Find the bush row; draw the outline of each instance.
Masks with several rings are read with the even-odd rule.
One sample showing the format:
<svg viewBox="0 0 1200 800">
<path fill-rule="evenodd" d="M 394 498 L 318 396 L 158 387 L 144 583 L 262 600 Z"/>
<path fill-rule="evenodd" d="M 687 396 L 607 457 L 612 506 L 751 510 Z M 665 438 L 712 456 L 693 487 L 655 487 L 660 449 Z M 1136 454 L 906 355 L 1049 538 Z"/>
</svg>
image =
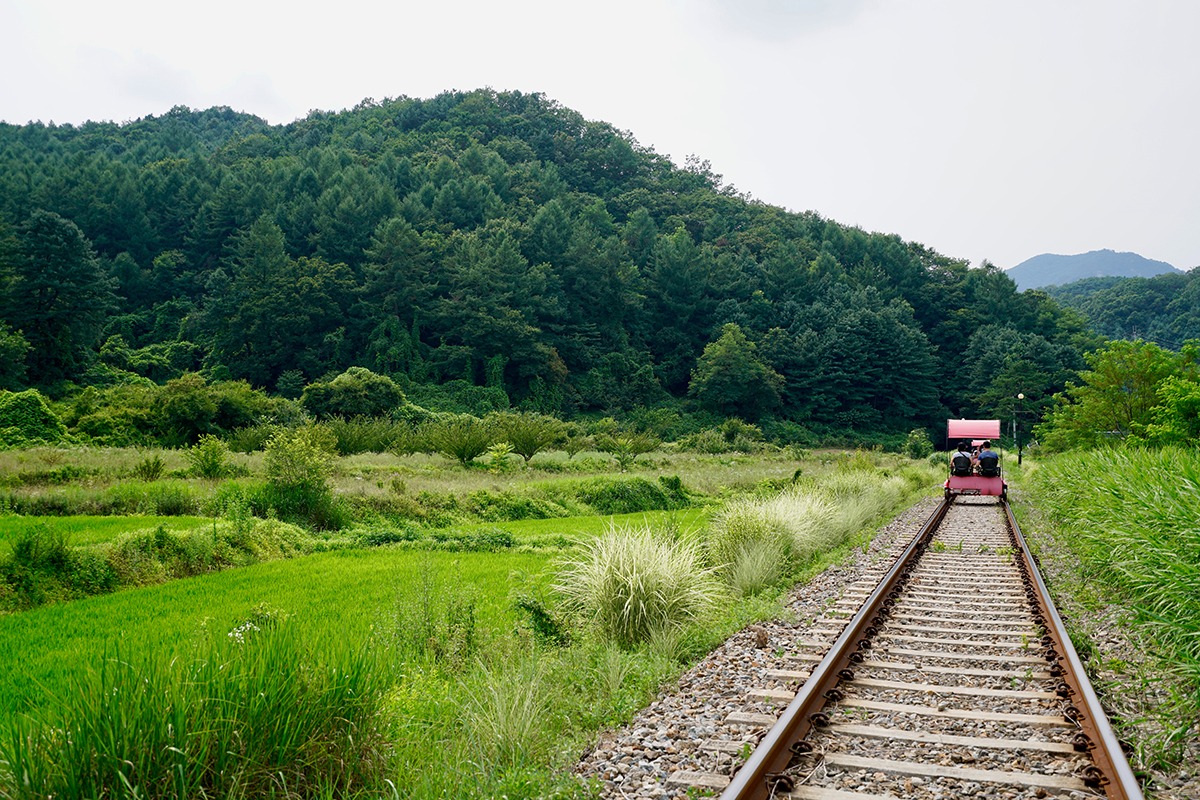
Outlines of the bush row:
<svg viewBox="0 0 1200 800">
<path fill-rule="evenodd" d="M 71 546 L 62 533 L 48 526 L 33 527 L 12 541 L 11 551 L 0 558 L 0 611 L 15 611 L 109 592 L 128 587 L 146 585 L 264 561 L 290 557 L 322 548 L 325 544 L 296 526 L 273 519 L 245 519 L 215 522 L 210 526 L 182 532 L 167 530 L 164 526 L 122 535 L 111 542 L 82 547 Z"/>
</svg>

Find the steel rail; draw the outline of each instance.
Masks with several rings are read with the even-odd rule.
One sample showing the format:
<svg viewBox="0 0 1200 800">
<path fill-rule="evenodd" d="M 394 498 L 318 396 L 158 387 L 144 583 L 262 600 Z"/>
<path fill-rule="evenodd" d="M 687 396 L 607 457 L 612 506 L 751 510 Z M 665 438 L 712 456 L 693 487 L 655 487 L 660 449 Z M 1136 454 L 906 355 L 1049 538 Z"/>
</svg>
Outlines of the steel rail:
<svg viewBox="0 0 1200 800">
<path fill-rule="evenodd" d="M 882 621 L 879 610 L 894 603 L 900 587 L 908 580 L 915 554 L 922 552 L 945 515 L 952 501 L 944 498 L 845 628 L 821 662 L 813 669 L 808 680 L 721 794 L 721 800 L 768 800 L 780 790 L 787 790 L 791 782 L 784 772 L 795 754 L 794 745 L 805 737 L 814 724 L 814 717 L 837 690 L 837 685 L 855 662 L 864 659 L 860 651 L 868 649 Z"/>
<path fill-rule="evenodd" d="M 805 751 L 803 739 L 814 726 L 828 722 L 821 709 L 827 702 L 840 698 L 839 681 L 852 678 L 852 665 L 861 660 L 898 597 L 900 588 L 907 582 L 918 556 L 925 550 L 954 499 L 946 498 L 934 511 L 845 628 L 794 698 L 720 795 L 720 800 L 769 800 L 792 789 L 793 781 L 784 771 L 795 756 Z M 1046 631 L 1041 650 L 1049 659 L 1051 675 L 1061 678 L 1065 695 L 1081 732 L 1074 743 L 1077 750 L 1090 752 L 1094 765 L 1092 773 L 1081 776 L 1090 785 L 1102 789 L 1111 800 L 1143 800 L 1142 792 L 1061 621 L 1007 502 L 1001 497 L 1015 551 L 1021 554 L 1020 568 L 1028 599 L 1036 606 L 1035 621 Z"/>
<path fill-rule="evenodd" d="M 1069 694 L 1068 701 L 1082 733 L 1075 739 L 1076 750 L 1089 752 L 1097 770 L 1083 778 L 1099 785 L 1110 800 L 1142 800 L 1143 794 L 1107 716 L 1087 676 L 1083 665 L 1072 643 L 1008 503 L 1003 503 L 1012 538 L 1023 559 L 1021 569 L 1028 597 L 1041 612 L 1034 619 L 1047 631 L 1042 645 L 1056 656 L 1050 667 L 1051 674 L 1060 678 Z"/>
</svg>

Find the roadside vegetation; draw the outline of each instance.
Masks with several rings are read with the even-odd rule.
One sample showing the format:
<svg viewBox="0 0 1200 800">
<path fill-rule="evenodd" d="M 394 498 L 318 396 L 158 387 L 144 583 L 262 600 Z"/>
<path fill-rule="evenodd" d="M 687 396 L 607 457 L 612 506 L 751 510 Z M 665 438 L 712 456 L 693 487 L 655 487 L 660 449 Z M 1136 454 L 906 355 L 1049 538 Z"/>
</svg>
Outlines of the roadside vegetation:
<svg viewBox="0 0 1200 800">
<path fill-rule="evenodd" d="M 1125 675 L 1147 695 L 1139 704 L 1123 699 L 1117 723 L 1123 737 L 1135 744 L 1137 765 L 1170 771 L 1177 769 L 1200 728 L 1200 530 L 1195 523 L 1200 491 L 1200 457 L 1193 451 L 1170 447 L 1158 449 L 1122 448 L 1069 453 L 1040 462 L 1025 482 L 1045 520 L 1055 546 L 1070 554 L 1075 570 L 1061 590 L 1069 592 L 1085 608 L 1100 612 L 1112 610 L 1139 652 L 1136 660 L 1128 654 L 1109 656 L 1104 667 Z M 1084 652 L 1097 656 L 1096 646 L 1086 641 L 1080 643 Z M 1128 693 L 1128 686 L 1112 690 L 1119 697 Z"/>
</svg>

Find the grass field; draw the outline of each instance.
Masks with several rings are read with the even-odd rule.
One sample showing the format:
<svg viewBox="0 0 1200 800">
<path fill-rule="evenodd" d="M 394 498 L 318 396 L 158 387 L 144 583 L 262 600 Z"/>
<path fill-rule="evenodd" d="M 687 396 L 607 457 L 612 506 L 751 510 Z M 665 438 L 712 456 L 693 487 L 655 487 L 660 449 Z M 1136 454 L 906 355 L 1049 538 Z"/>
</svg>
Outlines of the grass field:
<svg viewBox="0 0 1200 800">
<path fill-rule="evenodd" d="M 0 706 L 18 726 L 0 737 L 0 796 L 29 797 L 4 776 L 3 759 L 20 764 L 60 797 L 120 794 L 125 781 L 141 781 L 142 797 L 175 796 L 144 753 L 169 749 L 188 776 L 188 792 L 318 797 L 386 796 L 388 780 L 412 797 L 585 797 L 589 792 L 563 771 L 598 729 L 626 720 L 690 662 L 746 623 L 777 613 L 780 592 L 867 540 L 864 530 L 936 483 L 925 467 L 875 454 L 817 454 L 802 462 L 777 451 L 757 457 L 654 454 L 630 473 L 653 488 L 680 477 L 692 503 L 674 510 L 529 519 L 471 519 L 480 507 L 492 512 L 516 495 L 569 504 L 615 482 L 618 504 L 642 497 L 627 477 L 557 467 L 496 473 L 462 468 L 432 458 L 356 457 L 338 462 L 334 482 L 339 494 L 424 496 L 453 511 L 439 526 L 374 518 L 322 537 L 334 550 L 247 566 L 0 616 Z M 713 516 L 734 498 L 767 504 L 764 518 L 743 515 L 738 542 L 791 536 L 786 567 L 744 574 L 728 585 L 706 584 L 706 602 L 655 634 L 614 640 L 590 623 L 590 611 L 566 605 L 552 585 L 582 543 L 635 531 L 654 547 L 688 547 L 708 559 Z M 130 517 L 91 519 L 60 517 L 50 520 L 79 544 L 100 547 L 129 530 L 179 522 L 204 530 L 205 517 Z M 795 497 L 821 492 L 821 524 L 836 526 L 807 545 L 809 533 L 772 522 L 782 487 Z M 337 779 L 280 769 L 269 753 L 337 741 Z M 245 783 L 216 782 L 220 755 L 252 730 L 272 732 L 241 765 Z M 326 730 L 320 722 L 334 715 L 341 680 L 366 670 L 372 671 L 345 713 L 347 729 Z M 52 519 L 0 517 L 8 536 Z M 407 532 L 395 545 L 366 548 L 355 545 L 386 531 Z M 94 775 L 73 744 L 110 754 Z M 89 465 L 91 483 L 76 491 L 104 491 L 104 465 Z M 215 491 L 216 484 L 176 477 L 198 494 Z M 312 692 L 262 704 L 253 698 L 290 697 L 300 685 Z M 229 713 L 211 717 L 212 703 L 229 704 Z M 160 725 L 163 715 L 182 715 L 174 728 Z M 178 737 L 188 719 L 202 727 Z M 295 706 L 294 724 L 276 717 Z M 462 497 L 489 500 L 472 507 Z M 310 734 L 312 744 L 291 741 Z"/>
<path fill-rule="evenodd" d="M 372 627 L 386 624 L 389 613 L 426 567 L 475 596 L 481 629 L 508 630 L 516 625 L 509 593 L 526 580 L 540 587 L 549 557 L 534 553 L 433 553 L 382 548 L 375 550 L 346 550 L 262 564 L 0 617 L 0 702 L 6 711 L 47 704 L 68 689 L 72 677 L 118 653 L 129 658 L 142 651 L 181 649 L 205 627 L 224 632 L 232 629 L 262 603 L 289 615 L 293 623 L 312 637 L 334 636 L 365 639 Z"/>
<path fill-rule="evenodd" d="M 104 516 L 86 515 L 62 517 L 28 517 L 12 515 L 0 515 L 0 554 L 9 549 L 11 541 L 37 528 L 44 528 L 62 533 L 70 545 L 87 545 L 110 541 L 124 533 L 155 528 L 161 525 L 172 531 L 190 530 L 213 522 L 212 518 L 181 516 L 165 517 L 141 515 L 125 516 Z"/>
</svg>

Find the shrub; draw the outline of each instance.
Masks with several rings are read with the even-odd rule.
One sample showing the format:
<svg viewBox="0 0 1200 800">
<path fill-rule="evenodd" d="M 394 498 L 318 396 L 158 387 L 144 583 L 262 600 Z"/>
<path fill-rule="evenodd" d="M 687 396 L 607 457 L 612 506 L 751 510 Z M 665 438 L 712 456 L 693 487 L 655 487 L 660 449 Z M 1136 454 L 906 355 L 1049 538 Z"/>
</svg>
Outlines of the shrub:
<svg viewBox="0 0 1200 800">
<path fill-rule="evenodd" d="M 323 424 L 332 434 L 336 441 L 336 452 L 343 456 L 369 452 L 378 453 L 386 452 L 394 448 L 398 440 L 408 432 L 408 426 L 386 419 L 374 417 L 358 416 L 351 419 L 336 417 L 329 418 Z"/>
<path fill-rule="evenodd" d="M 731 452 L 753 453 L 763 449 L 763 432 L 756 426 L 748 424 L 736 418 L 729 418 L 717 428 L 712 428 L 689 435 L 680 440 L 680 446 L 686 450 L 711 454 Z"/>
<path fill-rule="evenodd" d="M 67 434 L 66 427 L 60 418 L 51 411 L 42 395 L 34 389 L 19 392 L 0 391 L 0 446 L 11 447 L 37 443 L 55 443 L 63 440 Z"/>
<path fill-rule="evenodd" d="M 658 448 L 661 443 L 653 436 L 643 433 L 629 433 L 625 434 L 603 434 L 595 437 L 595 445 L 602 451 L 610 454 L 615 458 L 621 471 L 625 472 L 636 460 L 638 456 L 651 452 Z"/>
<path fill-rule="evenodd" d="M 263 450 L 270 438 L 281 430 L 280 426 L 272 424 L 257 424 L 251 426 L 241 427 L 225 435 L 225 440 L 233 452 L 248 453 Z"/>
<path fill-rule="evenodd" d="M 719 596 L 719 589 L 710 570 L 703 566 L 701 551 L 694 542 L 657 536 L 650 528 L 613 528 L 581 545 L 579 551 L 560 562 L 554 587 L 564 598 L 568 606 L 594 624 L 603 635 L 623 647 L 631 647 L 646 641 L 657 631 L 686 624 L 710 609 Z"/>
<path fill-rule="evenodd" d="M 336 443 L 331 433 L 323 427 L 311 425 L 298 429 L 281 431 L 271 438 L 266 445 L 264 461 L 268 482 L 257 491 L 254 501 L 259 509 L 273 510 L 281 519 L 305 522 L 319 529 L 338 529 L 347 522 L 345 512 L 333 497 L 328 482 L 332 467 Z"/>
<path fill-rule="evenodd" d="M 487 521 L 503 521 L 527 519 L 543 519 L 558 518 L 570 516 L 568 510 L 553 501 L 507 492 L 498 493 L 478 490 L 467 495 L 463 507 L 472 515 Z"/>
<path fill-rule="evenodd" d="M 620 514 L 656 510 L 667 510 L 686 507 L 689 501 L 679 478 L 661 478 L 657 483 L 638 477 L 624 479 L 598 478 L 580 483 L 577 492 L 578 498 L 601 514 Z"/>
<path fill-rule="evenodd" d="M 522 625 L 530 631 L 539 643 L 563 647 L 570 644 L 571 638 L 568 629 L 540 599 L 526 594 L 521 594 L 516 599 L 514 604 L 521 617 Z"/>
<path fill-rule="evenodd" d="M 537 453 L 550 448 L 566 438 L 565 427 L 561 421 L 551 416 L 529 412 L 516 413 L 510 412 L 501 412 L 490 415 L 486 421 L 493 426 L 496 438 L 509 442 L 513 451 L 522 456 L 527 464 Z"/>
<path fill-rule="evenodd" d="M 196 445 L 186 451 L 185 456 L 190 466 L 190 472 L 197 477 L 212 479 L 220 478 L 226 474 L 229 454 L 229 447 L 223 441 L 212 435 L 206 434 L 200 437 Z"/>
<path fill-rule="evenodd" d="M 920 460 L 928 457 L 934 452 L 934 446 L 926 430 L 921 427 L 910 431 L 902 449 L 903 454 L 914 460 Z"/>
<path fill-rule="evenodd" d="M 165 469 L 165 464 L 163 460 L 158 454 L 151 456 L 146 456 L 131 468 L 131 472 L 132 476 L 139 480 L 147 482 L 158 480 L 162 475 Z"/>
<path fill-rule="evenodd" d="M 328 382 L 315 382 L 305 387 L 300 403 L 318 419 L 365 417 L 389 417 L 395 408 L 405 404 L 405 394 L 391 378 L 377 374 L 363 367 L 351 367 Z"/>
<path fill-rule="evenodd" d="M 355 531 L 355 543 L 365 547 L 375 547 L 403 542 L 419 541 L 422 535 L 416 530 L 405 527 L 390 527 L 382 528 L 375 527 Z"/>
<path fill-rule="evenodd" d="M 268 441 L 265 449 L 264 466 L 268 478 L 272 483 L 282 486 L 307 485 L 317 487 L 325 487 L 332 470 L 336 441 L 327 429 L 313 424 L 294 430 L 280 430 Z"/>
<path fill-rule="evenodd" d="M 477 457 L 485 453 L 495 440 L 495 435 L 491 427 L 478 418 L 468 415 L 453 415 L 433 421 L 422 426 L 421 435 L 428 449 L 458 460 L 465 468 Z"/>
</svg>

